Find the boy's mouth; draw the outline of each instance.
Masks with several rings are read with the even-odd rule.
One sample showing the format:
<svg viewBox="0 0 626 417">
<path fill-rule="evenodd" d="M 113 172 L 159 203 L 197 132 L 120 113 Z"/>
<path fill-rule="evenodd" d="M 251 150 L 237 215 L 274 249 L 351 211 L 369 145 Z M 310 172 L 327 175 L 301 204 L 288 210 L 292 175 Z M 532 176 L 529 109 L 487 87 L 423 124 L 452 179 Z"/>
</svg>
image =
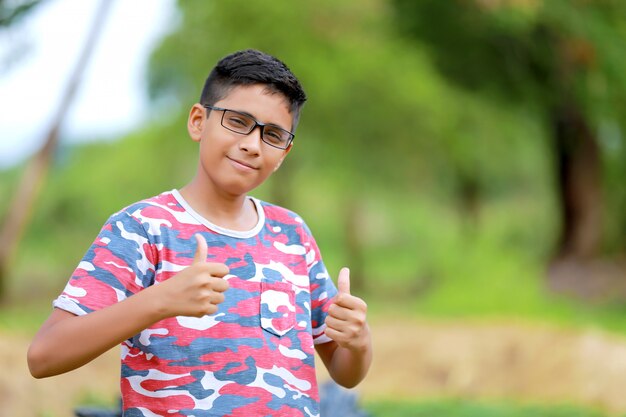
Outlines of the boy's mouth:
<svg viewBox="0 0 626 417">
<path fill-rule="evenodd" d="M 227 160 L 228 159 L 234 164 L 239 167 L 241 167 L 249 169 L 257 170 L 260 169 L 250 164 L 227 156 Z"/>
</svg>

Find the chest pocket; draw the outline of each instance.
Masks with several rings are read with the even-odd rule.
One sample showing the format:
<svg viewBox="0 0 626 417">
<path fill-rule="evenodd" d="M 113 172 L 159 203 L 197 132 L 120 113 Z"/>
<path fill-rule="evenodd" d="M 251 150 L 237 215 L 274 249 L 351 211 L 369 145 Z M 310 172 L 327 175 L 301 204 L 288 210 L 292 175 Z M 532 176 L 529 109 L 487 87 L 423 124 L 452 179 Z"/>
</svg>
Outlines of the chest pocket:
<svg viewBox="0 0 626 417">
<path fill-rule="evenodd" d="M 295 326 L 296 318 L 295 293 L 292 284 L 285 282 L 269 282 L 261 281 L 260 314 L 261 326 L 264 330 L 277 336 L 283 336 Z"/>
</svg>

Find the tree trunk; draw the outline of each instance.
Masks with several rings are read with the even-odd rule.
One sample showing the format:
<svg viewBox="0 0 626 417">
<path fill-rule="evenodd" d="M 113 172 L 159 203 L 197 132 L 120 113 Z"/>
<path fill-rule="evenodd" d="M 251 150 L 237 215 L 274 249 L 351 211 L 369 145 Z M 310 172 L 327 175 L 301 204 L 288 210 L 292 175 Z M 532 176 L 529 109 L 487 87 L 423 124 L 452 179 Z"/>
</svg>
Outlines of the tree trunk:
<svg viewBox="0 0 626 417">
<path fill-rule="evenodd" d="M 21 239 L 30 219 L 37 198 L 44 182 L 59 141 L 59 132 L 68 110 L 75 96 L 83 74 L 102 28 L 107 13 L 113 1 L 109 0 L 102 0 L 96 12 L 95 18 L 76 65 L 71 75 L 67 86 L 47 134 L 43 145 L 27 164 L 23 175 L 0 228 L 0 302 L 6 298 L 7 279 L 10 268 Z"/>
<path fill-rule="evenodd" d="M 576 104 L 568 102 L 556 108 L 552 114 L 553 136 L 557 173 L 558 199 L 561 222 L 561 228 L 556 255 L 558 259 L 574 259 L 583 260 L 592 258 L 598 254 L 602 235 L 602 203 L 601 158 L 597 139 L 584 115 Z"/>
<path fill-rule="evenodd" d="M 480 181 L 478 180 L 477 175 L 457 168 L 456 173 L 456 185 L 455 194 L 463 230 L 465 236 L 469 238 L 474 238 L 479 225 L 482 193 Z"/>
</svg>

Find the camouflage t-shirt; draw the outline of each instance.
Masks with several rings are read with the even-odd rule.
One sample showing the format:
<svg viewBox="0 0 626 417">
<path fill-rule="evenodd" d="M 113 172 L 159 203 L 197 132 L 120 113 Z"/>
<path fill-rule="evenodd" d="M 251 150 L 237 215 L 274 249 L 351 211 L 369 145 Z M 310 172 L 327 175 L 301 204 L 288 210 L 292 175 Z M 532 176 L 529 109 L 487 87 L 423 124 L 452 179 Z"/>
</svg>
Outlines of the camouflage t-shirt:
<svg viewBox="0 0 626 417">
<path fill-rule="evenodd" d="M 121 362 L 121 389 L 125 417 L 182 416 L 319 416 L 319 398 L 314 366 L 314 344 L 328 342 L 324 332 L 326 312 L 336 292 L 311 233 L 300 217 L 286 209 L 253 199 L 259 218 L 258 224 L 248 232 L 227 230 L 210 223 L 191 208 L 176 189 L 132 205 L 110 217 L 67 284 L 63 292 L 54 302 L 54 306 L 78 315 L 83 315 L 123 300 L 147 287 L 168 279 L 192 263 L 196 247 L 194 234 L 201 233 L 208 243 L 207 261 L 225 263 L 230 269 L 225 299 L 215 314 L 199 318 L 179 316 L 160 321 L 122 343 Z"/>
</svg>

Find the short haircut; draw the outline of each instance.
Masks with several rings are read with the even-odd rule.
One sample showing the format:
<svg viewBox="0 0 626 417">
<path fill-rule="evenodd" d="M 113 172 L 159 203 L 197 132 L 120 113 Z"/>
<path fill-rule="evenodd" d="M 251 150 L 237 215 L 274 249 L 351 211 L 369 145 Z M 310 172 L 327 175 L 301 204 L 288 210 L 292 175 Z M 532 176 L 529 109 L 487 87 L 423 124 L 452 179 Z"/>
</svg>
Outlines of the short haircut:
<svg viewBox="0 0 626 417">
<path fill-rule="evenodd" d="M 221 59 L 212 70 L 205 82 L 200 99 L 200 105 L 213 105 L 228 95 L 234 87 L 258 84 L 264 84 L 270 92 L 280 93 L 288 100 L 291 113 L 293 117 L 293 128 L 297 125 L 301 108 L 306 100 L 306 95 L 299 81 L 291 71 L 283 62 L 272 56 L 254 49 L 249 49 L 233 53 Z"/>
</svg>

